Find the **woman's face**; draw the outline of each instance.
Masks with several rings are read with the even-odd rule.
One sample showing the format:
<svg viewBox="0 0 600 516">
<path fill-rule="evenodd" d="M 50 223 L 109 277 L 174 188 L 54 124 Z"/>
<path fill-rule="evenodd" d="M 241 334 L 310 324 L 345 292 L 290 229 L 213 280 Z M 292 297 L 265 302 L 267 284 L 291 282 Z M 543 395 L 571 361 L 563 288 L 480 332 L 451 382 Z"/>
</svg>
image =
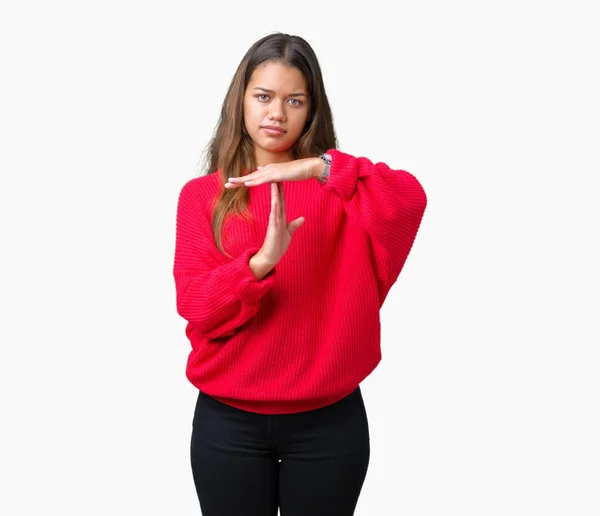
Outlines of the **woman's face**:
<svg viewBox="0 0 600 516">
<path fill-rule="evenodd" d="M 289 161 L 292 159 L 291 148 L 301 134 L 310 113 L 309 98 L 305 78 L 297 68 L 290 67 L 279 62 L 265 62 L 258 66 L 252 74 L 244 95 L 244 121 L 246 129 L 254 143 L 257 166 L 263 166 L 269 163 Z M 269 126 L 276 128 L 269 130 Z"/>
</svg>

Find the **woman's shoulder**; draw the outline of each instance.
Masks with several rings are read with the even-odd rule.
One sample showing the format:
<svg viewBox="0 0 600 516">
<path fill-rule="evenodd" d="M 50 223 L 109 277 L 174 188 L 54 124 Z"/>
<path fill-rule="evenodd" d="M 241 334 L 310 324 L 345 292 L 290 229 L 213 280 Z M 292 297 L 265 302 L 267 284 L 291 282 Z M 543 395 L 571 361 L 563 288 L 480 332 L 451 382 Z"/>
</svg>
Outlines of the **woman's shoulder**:
<svg viewBox="0 0 600 516">
<path fill-rule="evenodd" d="M 188 181 L 184 183 L 181 189 L 181 194 L 187 194 L 201 198 L 208 197 L 212 198 L 222 186 L 219 176 L 219 171 L 217 171 L 189 179 Z"/>
<path fill-rule="evenodd" d="M 178 201 L 179 209 L 184 211 L 189 210 L 205 213 L 207 217 L 210 217 L 216 201 L 222 188 L 222 183 L 219 177 L 218 171 L 193 178 L 185 182 L 181 188 Z"/>
</svg>

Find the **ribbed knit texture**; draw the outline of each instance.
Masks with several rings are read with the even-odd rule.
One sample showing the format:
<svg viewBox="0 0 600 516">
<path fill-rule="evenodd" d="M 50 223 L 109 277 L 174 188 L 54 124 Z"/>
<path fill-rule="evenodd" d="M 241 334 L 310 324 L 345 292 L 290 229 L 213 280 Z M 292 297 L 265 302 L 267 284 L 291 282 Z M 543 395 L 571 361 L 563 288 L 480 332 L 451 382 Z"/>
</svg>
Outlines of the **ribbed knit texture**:
<svg viewBox="0 0 600 516">
<path fill-rule="evenodd" d="M 266 414 L 295 413 L 328 406 L 349 394 L 375 369 L 381 359 L 379 311 L 388 293 L 398 277 L 414 242 L 427 202 L 423 188 L 413 175 L 403 170 L 392 170 L 386 165 L 331 149 L 332 162 L 329 181 L 323 186 L 316 180 L 283 182 L 288 222 L 303 215 L 306 221 L 294 234 L 290 246 L 280 262 L 264 279 L 257 281 L 248 264 L 250 257 L 262 247 L 267 229 L 271 201 L 270 184 L 249 187 L 252 222 L 229 215 L 224 224 L 224 248 L 234 259 L 223 256 L 215 246 L 211 224 L 213 202 L 222 189 L 219 172 L 192 179 L 183 186 L 178 200 L 174 268 L 177 311 L 187 321 L 186 334 L 192 347 L 187 363 L 186 376 L 199 390 L 231 406 L 251 412 Z"/>
</svg>

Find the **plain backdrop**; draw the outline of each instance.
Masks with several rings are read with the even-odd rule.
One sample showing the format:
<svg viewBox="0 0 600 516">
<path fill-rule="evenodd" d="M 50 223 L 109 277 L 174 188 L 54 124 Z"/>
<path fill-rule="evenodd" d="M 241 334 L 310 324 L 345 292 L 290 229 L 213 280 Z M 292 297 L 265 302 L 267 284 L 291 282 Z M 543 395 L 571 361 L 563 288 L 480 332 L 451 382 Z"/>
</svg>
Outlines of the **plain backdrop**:
<svg viewBox="0 0 600 516">
<path fill-rule="evenodd" d="M 0 10 L 1 294 L 0 354 L 0 513 L 4 515 L 200 515 L 189 464 L 189 442 L 196 391 L 184 376 L 189 347 L 183 319 L 176 313 L 172 272 L 177 198 L 183 183 L 196 176 L 196 165 L 214 130 L 226 89 L 241 58 L 254 41 L 275 30 L 303 36 L 313 46 L 320 60 L 342 151 L 413 172 L 426 188 L 429 204 L 410 257 L 382 309 L 382 363 L 362 384 L 371 430 L 372 456 L 356 515 L 459 516 L 599 515 L 600 511 L 600 335 L 598 223 L 599 125 L 598 24 L 590 1 L 432 2 L 282 2 L 105 1 L 3 2 Z"/>
</svg>

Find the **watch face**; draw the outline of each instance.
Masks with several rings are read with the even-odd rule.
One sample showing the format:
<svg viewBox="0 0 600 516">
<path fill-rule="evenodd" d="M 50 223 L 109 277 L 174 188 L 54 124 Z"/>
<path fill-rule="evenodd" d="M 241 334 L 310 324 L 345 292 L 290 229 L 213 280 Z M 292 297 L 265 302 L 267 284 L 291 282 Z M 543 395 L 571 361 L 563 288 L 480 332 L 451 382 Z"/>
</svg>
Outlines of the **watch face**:
<svg viewBox="0 0 600 516">
<path fill-rule="evenodd" d="M 332 159 L 331 155 L 327 153 L 323 153 L 322 157 L 326 159 L 328 163 L 330 163 Z"/>
</svg>

